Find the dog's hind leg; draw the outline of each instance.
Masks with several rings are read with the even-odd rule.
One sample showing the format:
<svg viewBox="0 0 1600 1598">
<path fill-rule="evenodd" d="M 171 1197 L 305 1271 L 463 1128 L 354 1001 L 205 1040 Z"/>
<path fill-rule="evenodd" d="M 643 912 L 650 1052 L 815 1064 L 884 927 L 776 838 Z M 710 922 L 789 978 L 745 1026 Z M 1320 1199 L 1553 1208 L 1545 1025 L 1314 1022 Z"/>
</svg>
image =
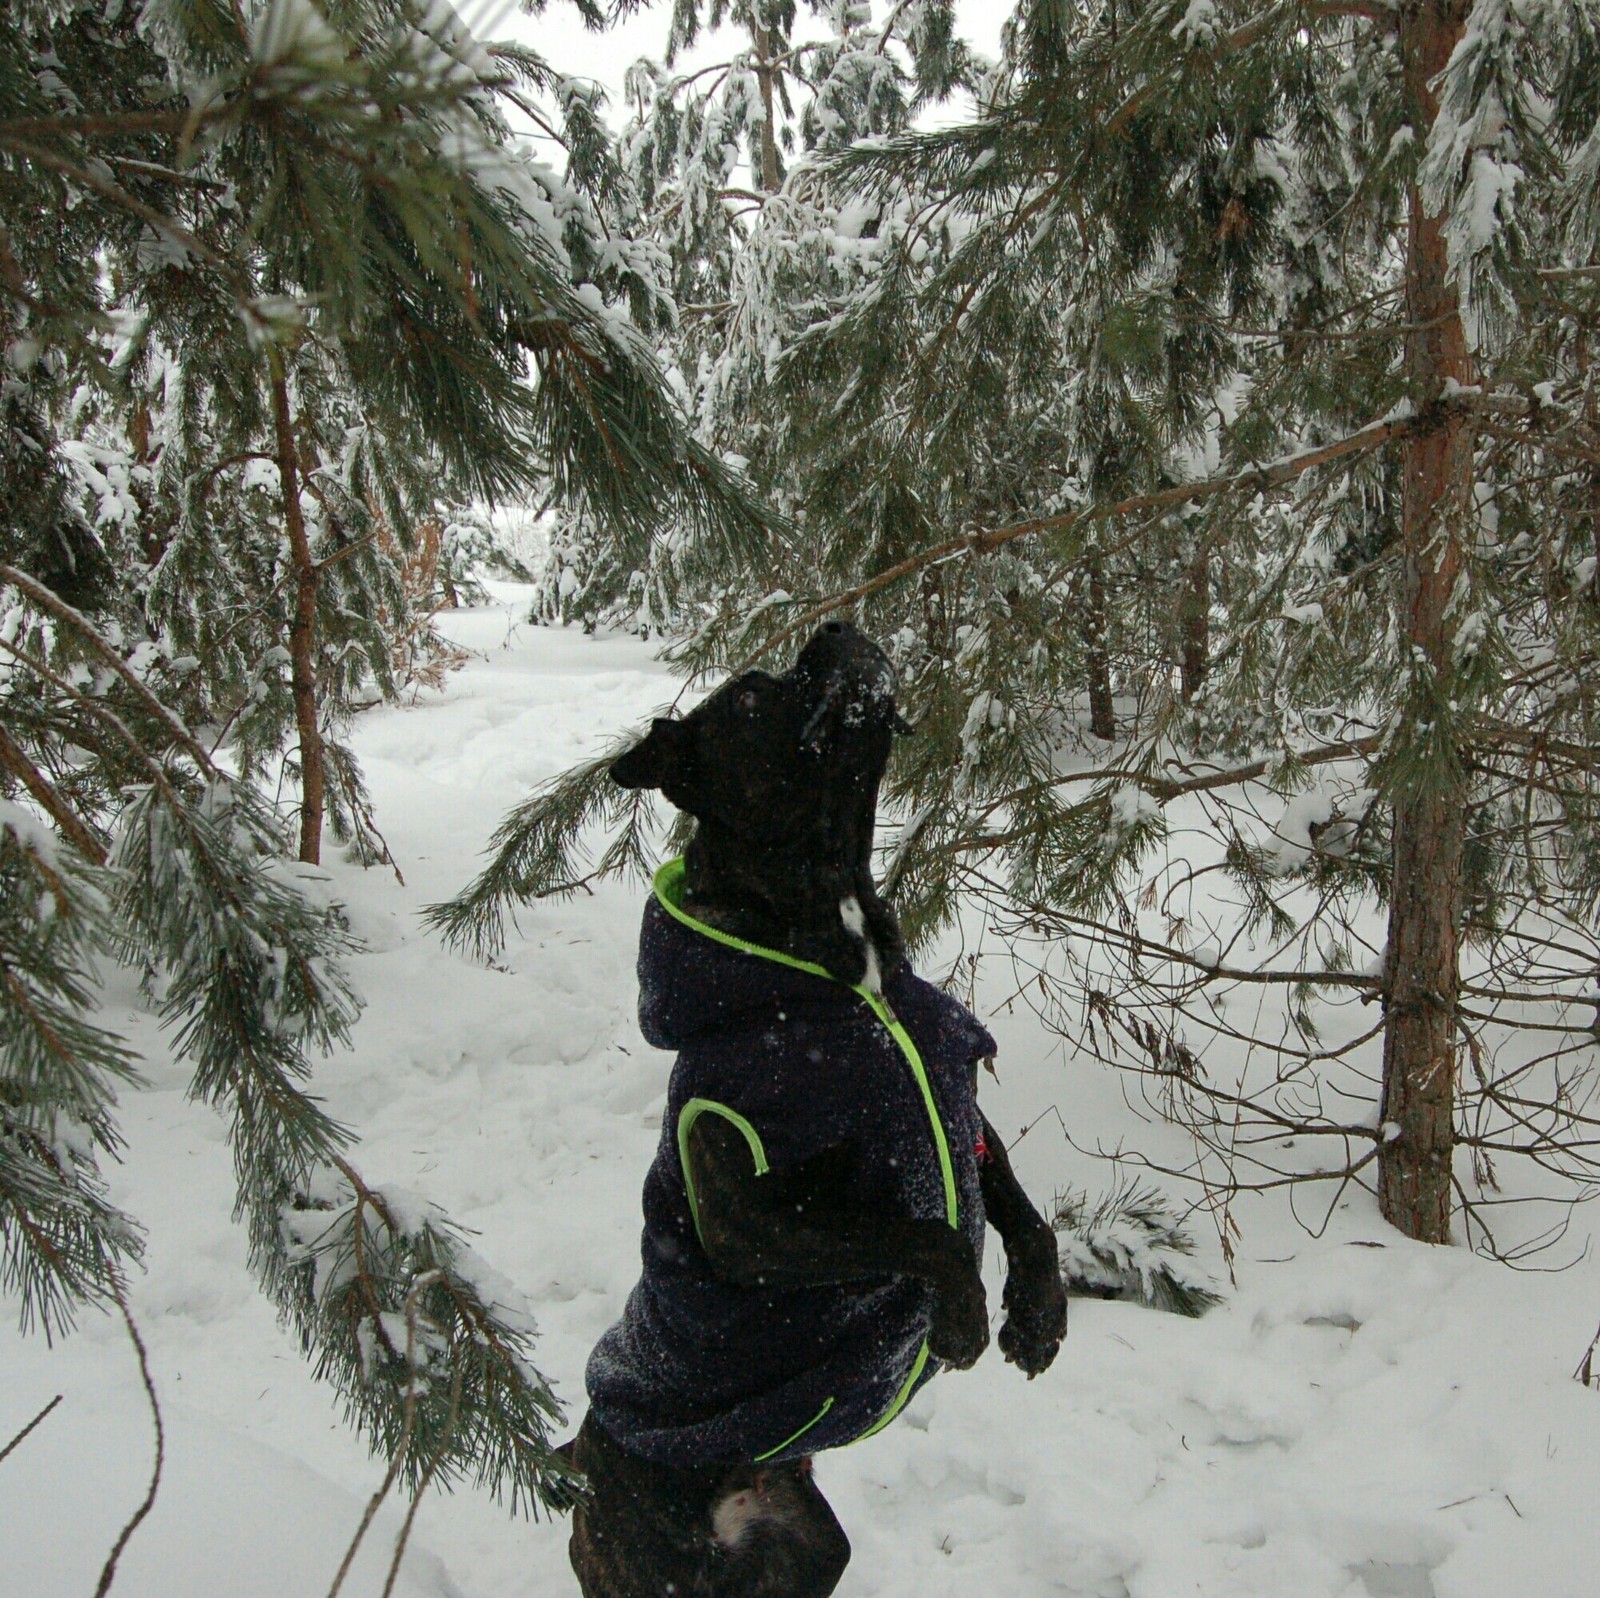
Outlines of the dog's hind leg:
<svg viewBox="0 0 1600 1598">
<path fill-rule="evenodd" d="M 731 1473 L 710 1508 L 715 1552 L 712 1583 L 715 1598 L 828 1598 L 838 1583 L 851 1555 L 848 1537 L 813 1479 L 809 1458 L 772 1467 L 747 1467 Z"/>
<path fill-rule="evenodd" d="M 567 1464 L 586 1479 L 585 1493 L 573 1507 L 569 1557 L 584 1598 L 714 1598 L 711 1575 L 716 1556 L 708 1529 L 708 1509 L 727 1474 L 722 1466 L 672 1468 L 632 1455 L 613 1440 L 590 1414 L 566 1452 Z"/>
</svg>

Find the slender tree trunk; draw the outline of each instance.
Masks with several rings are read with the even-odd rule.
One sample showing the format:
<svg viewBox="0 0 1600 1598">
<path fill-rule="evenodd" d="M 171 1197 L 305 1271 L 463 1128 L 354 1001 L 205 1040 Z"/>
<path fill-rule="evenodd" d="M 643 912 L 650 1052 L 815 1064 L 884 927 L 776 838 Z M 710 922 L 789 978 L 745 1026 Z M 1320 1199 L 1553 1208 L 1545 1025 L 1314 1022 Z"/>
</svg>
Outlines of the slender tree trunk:
<svg viewBox="0 0 1600 1598">
<path fill-rule="evenodd" d="M 1204 683 L 1209 663 L 1210 554 L 1207 544 L 1200 542 L 1187 570 L 1185 587 L 1180 598 L 1179 615 L 1181 692 L 1184 702 L 1191 702 Z"/>
<path fill-rule="evenodd" d="M 301 786 L 299 860 L 312 864 L 320 864 L 320 842 L 325 803 L 325 766 L 315 674 L 316 616 L 319 573 L 310 551 L 301 504 L 298 461 L 282 361 L 274 357 L 271 379 L 277 458 L 282 489 L 285 528 L 296 578 L 294 618 L 289 641 L 292 686 L 299 743 Z"/>
<path fill-rule="evenodd" d="M 759 184 L 764 193 L 776 193 L 781 185 L 775 123 L 775 92 L 778 69 L 770 64 L 776 52 L 777 40 L 774 29 L 758 25 L 752 27 L 752 40 L 758 59 L 756 74 L 764 109 L 759 152 L 760 167 Z"/>
<path fill-rule="evenodd" d="M 1443 777 L 1434 763 L 1425 779 L 1402 780 L 1395 797 L 1391 900 L 1386 967 L 1388 1003 L 1383 1060 L 1383 1142 L 1378 1159 L 1378 1198 L 1383 1216 L 1408 1236 L 1433 1243 L 1450 1241 L 1459 956 L 1466 793 L 1459 766 L 1452 761 Z M 1413 667 L 1444 681 L 1451 674 L 1455 625 L 1450 606 L 1461 565 L 1460 527 L 1473 482 L 1473 439 L 1462 415 L 1442 410 L 1403 443 L 1404 620 Z M 1468 385 L 1474 380 L 1454 283 L 1450 277 L 1442 217 L 1429 215 L 1416 187 L 1410 192 L 1406 274 L 1407 372 L 1412 398 L 1425 419 L 1449 379 Z M 1424 139 L 1439 110 L 1429 85 L 1446 65 L 1463 29 L 1469 0 L 1420 0 L 1398 12 L 1397 27 L 1414 127 Z"/>
<path fill-rule="evenodd" d="M 1107 600 L 1103 568 L 1098 557 L 1092 557 L 1088 563 L 1087 604 L 1084 620 L 1091 731 L 1096 737 L 1109 741 L 1116 737 L 1116 729 L 1106 640 L 1107 620 Z"/>
</svg>

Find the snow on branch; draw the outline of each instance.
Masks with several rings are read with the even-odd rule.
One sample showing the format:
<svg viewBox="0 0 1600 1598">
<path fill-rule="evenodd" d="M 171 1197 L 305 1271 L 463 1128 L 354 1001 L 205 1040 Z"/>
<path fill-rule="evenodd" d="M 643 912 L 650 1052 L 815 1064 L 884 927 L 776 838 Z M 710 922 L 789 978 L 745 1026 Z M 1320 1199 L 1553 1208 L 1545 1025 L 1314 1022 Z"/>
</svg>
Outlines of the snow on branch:
<svg viewBox="0 0 1600 1598">
<path fill-rule="evenodd" d="M 947 560 L 991 553 L 1017 540 L 1048 532 L 1061 532 L 1127 516 L 1173 510 L 1230 493 L 1267 493 L 1288 483 L 1312 469 L 1383 447 L 1414 429 L 1416 419 L 1411 407 L 1404 403 L 1389 414 L 1329 444 L 1303 449 L 1252 468 L 1131 496 L 1109 503 L 1089 504 L 1058 514 L 988 531 L 975 531 L 931 546 L 843 592 L 810 607 L 768 637 L 738 669 L 743 669 L 836 611 L 853 606 L 871 594 Z"/>
</svg>

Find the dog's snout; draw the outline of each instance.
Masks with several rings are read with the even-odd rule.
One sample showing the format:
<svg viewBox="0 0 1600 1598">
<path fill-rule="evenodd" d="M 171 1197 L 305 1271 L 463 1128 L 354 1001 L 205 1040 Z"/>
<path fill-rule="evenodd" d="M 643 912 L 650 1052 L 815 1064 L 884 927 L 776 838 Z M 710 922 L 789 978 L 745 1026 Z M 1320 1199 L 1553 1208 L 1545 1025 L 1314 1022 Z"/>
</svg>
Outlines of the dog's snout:
<svg viewBox="0 0 1600 1598">
<path fill-rule="evenodd" d="M 802 695 L 806 713 L 800 737 L 801 747 L 815 754 L 838 736 L 887 727 L 894 730 L 899 720 L 893 705 L 897 687 L 895 669 L 886 653 L 848 620 L 834 617 L 821 625 L 798 656 L 787 678 Z"/>
<path fill-rule="evenodd" d="M 835 618 L 823 623 L 797 658 L 791 672 L 826 677 L 842 671 L 855 680 L 870 683 L 887 680 L 892 683 L 893 669 L 886 654 L 879 646 L 847 620 Z"/>
</svg>

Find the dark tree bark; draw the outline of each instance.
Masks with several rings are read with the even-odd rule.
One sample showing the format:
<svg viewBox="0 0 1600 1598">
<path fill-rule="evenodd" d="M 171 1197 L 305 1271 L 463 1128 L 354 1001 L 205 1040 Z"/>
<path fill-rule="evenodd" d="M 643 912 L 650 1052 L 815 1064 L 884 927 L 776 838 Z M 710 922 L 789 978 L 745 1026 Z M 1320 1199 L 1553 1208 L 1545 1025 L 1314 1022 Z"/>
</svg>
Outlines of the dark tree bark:
<svg viewBox="0 0 1600 1598">
<path fill-rule="evenodd" d="M 1087 601 L 1083 626 L 1086 650 L 1091 732 L 1097 737 L 1109 741 L 1116 737 L 1116 728 L 1110 678 L 1109 657 L 1106 643 L 1107 601 L 1103 568 L 1097 556 L 1088 562 Z"/>
<path fill-rule="evenodd" d="M 761 132 L 759 155 L 759 180 L 762 191 L 769 194 L 776 193 L 781 185 L 774 115 L 776 82 L 779 69 L 770 64 L 776 54 L 777 40 L 775 30 L 757 25 L 752 27 L 752 40 L 757 57 L 756 74 L 765 114 Z"/>
<path fill-rule="evenodd" d="M 1452 760 L 1443 775 L 1434 763 L 1425 778 L 1402 776 L 1395 796 L 1392 877 L 1386 970 L 1387 1006 L 1383 1068 L 1383 1118 L 1387 1134 L 1378 1158 L 1378 1197 L 1383 1217 L 1408 1236 L 1437 1244 L 1450 1241 L 1459 958 L 1466 795 L 1461 766 Z M 1415 667 L 1444 680 L 1451 672 L 1455 625 L 1449 607 L 1461 566 L 1460 519 L 1471 498 L 1474 442 L 1463 412 L 1436 407 L 1447 379 L 1470 385 L 1474 376 L 1448 260 L 1441 217 L 1428 214 L 1419 190 L 1410 190 L 1406 274 L 1406 368 L 1412 397 L 1424 422 L 1402 444 L 1405 625 Z M 1468 0 L 1415 0 L 1399 9 L 1396 24 L 1413 124 L 1423 138 L 1439 112 L 1430 84 L 1444 68 L 1463 31 Z"/>
<path fill-rule="evenodd" d="M 1187 570 L 1185 586 L 1179 600 L 1179 624 L 1181 696 L 1185 703 L 1191 702 L 1204 683 L 1209 663 L 1210 549 L 1202 542 L 1197 548 Z"/>
<path fill-rule="evenodd" d="M 300 494 L 299 466 L 283 368 L 275 356 L 271 381 L 277 462 L 281 481 L 285 527 L 296 581 L 294 617 L 290 634 L 291 680 L 295 708 L 301 771 L 299 860 L 320 865 L 320 839 L 325 806 L 325 767 L 315 673 L 316 620 L 319 574 L 309 548 Z"/>
</svg>

